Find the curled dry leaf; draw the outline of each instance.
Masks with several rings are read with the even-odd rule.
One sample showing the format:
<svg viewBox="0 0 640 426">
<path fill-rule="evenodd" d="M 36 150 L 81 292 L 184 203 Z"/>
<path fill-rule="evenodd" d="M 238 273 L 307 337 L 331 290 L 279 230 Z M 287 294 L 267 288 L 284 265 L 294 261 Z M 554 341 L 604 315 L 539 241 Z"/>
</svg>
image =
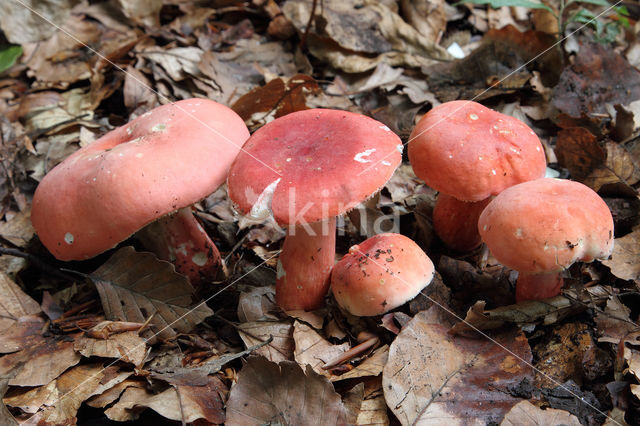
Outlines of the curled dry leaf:
<svg viewBox="0 0 640 426">
<path fill-rule="evenodd" d="M 19 212 L 9 220 L 0 222 L 0 236 L 19 247 L 25 248 L 35 234 L 35 230 L 31 224 L 30 215 L 30 207 L 29 209 Z"/>
<path fill-rule="evenodd" d="M 260 287 L 250 287 L 240 292 L 237 310 L 238 318 L 241 323 L 257 321 L 272 321 L 277 320 L 277 316 L 274 314 L 278 309 L 275 303 L 275 286 L 264 286 Z"/>
<path fill-rule="evenodd" d="M 499 426 L 534 426 L 555 425 L 580 426 L 581 424 L 578 418 L 566 411 L 552 408 L 542 409 L 525 400 L 515 405 L 505 416 Z"/>
<path fill-rule="evenodd" d="M 225 422 L 224 407 L 224 397 L 227 392 L 227 388 L 217 376 L 207 376 L 205 384 L 192 385 L 185 383 L 176 384 L 158 393 L 154 393 L 147 389 L 134 386 L 127 387 L 118 402 L 104 412 L 110 419 L 118 421 L 129 421 L 137 419 L 140 413 L 146 408 L 150 408 L 167 419 L 189 423 L 202 419 L 214 424 L 221 424 Z"/>
<path fill-rule="evenodd" d="M 531 380 L 533 376 L 531 368 L 521 361 L 531 362 L 532 356 L 527 339 L 521 331 L 509 330 L 493 336 L 493 342 L 485 338 L 473 339 L 461 337 L 453 337 L 447 333 L 447 328 L 439 324 L 428 323 L 426 313 L 421 311 L 403 329 L 391 345 L 388 360 L 383 373 L 383 388 L 387 404 L 403 425 L 427 422 L 432 418 L 445 423 L 465 423 L 473 420 L 485 423 L 502 421 L 503 416 L 520 400 L 510 395 L 510 390 L 526 379 Z"/>
<path fill-rule="evenodd" d="M 611 295 L 607 301 L 604 311 L 599 311 L 594 320 L 596 324 L 596 329 L 598 337 L 598 342 L 605 342 L 614 344 L 618 344 L 626 335 L 635 330 L 637 326 L 630 318 L 631 310 L 621 302 L 619 296 Z"/>
<path fill-rule="evenodd" d="M 377 349 L 354 368 L 341 375 L 333 375 L 328 378 L 333 382 L 350 379 L 377 376 L 381 374 L 388 359 L 389 349 L 389 345 L 385 345 Z"/>
<path fill-rule="evenodd" d="M 610 259 L 601 262 L 610 268 L 612 273 L 617 277 L 626 280 L 640 280 L 640 227 L 623 237 L 615 239 L 614 250 Z"/>
<path fill-rule="evenodd" d="M 115 321 L 124 321 L 144 323 L 151 317 L 150 328 L 142 333 L 152 344 L 156 336 L 163 339 L 175 336 L 176 332 L 189 333 L 197 324 L 214 313 L 203 302 L 192 307 L 192 299 L 195 292 L 187 278 L 177 273 L 171 263 L 159 260 L 152 253 L 138 253 L 131 247 L 124 247 L 118 251 L 89 277 L 95 284 L 99 293 L 106 318 Z"/>
<path fill-rule="evenodd" d="M 240 372 L 237 383 L 231 390 L 227 406 L 227 424 L 239 425 L 270 424 L 330 425 L 344 424 L 346 420 L 346 412 L 340 396 L 327 379 L 315 373 L 309 365 L 304 372 L 295 362 L 283 361 L 278 364 L 269 361 L 264 358 L 251 356 Z"/>
<path fill-rule="evenodd" d="M 147 347 L 145 339 L 139 336 L 138 331 L 128 331 L 111 335 L 104 339 L 91 337 L 84 335 L 78 338 L 74 345 L 74 349 L 86 357 L 97 356 L 95 357 L 116 358 L 128 362 L 136 366 L 140 366 L 145 359 Z M 110 321 L 105 321 L 92 328 L 92 331 L 99 331 L 113 324 L 117 324 Z"/>
</svg>

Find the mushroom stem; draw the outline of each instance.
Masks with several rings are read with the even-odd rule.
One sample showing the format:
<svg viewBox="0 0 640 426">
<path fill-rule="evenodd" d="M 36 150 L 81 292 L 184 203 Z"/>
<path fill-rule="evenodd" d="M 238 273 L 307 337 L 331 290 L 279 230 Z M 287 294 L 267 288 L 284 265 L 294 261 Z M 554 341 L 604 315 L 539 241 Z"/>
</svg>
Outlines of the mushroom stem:
<svg viewBox="0 0 640 426">
<path fill-rule="evenodd" d="M 434 230 L 443 242 L 449 247 L 462 252 L 473 250 L 480 245 L 482 241 L 478 229 L 478 220 L 481 213 L 491 200 L 490 197 L 481 201 L 475 202 L 468 202 L 462 201 L 444 193 L 440 193 L 433 211 L 433 220 Z"/>
<path fill-rule="evenodd" d="M 516 300 L 518 303 L 530 300 L 539 300 L 549 298 L 556 296 L 560 293 L 563 283 L 563 279 L 560 272 L 554 271 L 555 272 L 531 274 L 520 272 L 519 273 L 516 285 Z"/>
<path fill-rule="evenodd" d="M 282 251 L 278 259 L 276 289 L 276 302 L 284 310 L 311 310 L 323 306 L 324 298 L 328 291 L 330 273 L 335 261 L 336 227 L 336 219 L 333 217 L 324 221 L 290 227 L 282 247 Z"/>
<path fill-rule="evenodd" d="M 222 262 L 220 254 L 213 242 L 194 216 L 190 207 L 185 207 L 146 226 L 136 234 L 146 248 L 155 253 L 160 259 L 172 262 L 178 272 L 188 277 L 191 283 L 196 286 L 215 280 L 217 273 Z"/>
</svg>

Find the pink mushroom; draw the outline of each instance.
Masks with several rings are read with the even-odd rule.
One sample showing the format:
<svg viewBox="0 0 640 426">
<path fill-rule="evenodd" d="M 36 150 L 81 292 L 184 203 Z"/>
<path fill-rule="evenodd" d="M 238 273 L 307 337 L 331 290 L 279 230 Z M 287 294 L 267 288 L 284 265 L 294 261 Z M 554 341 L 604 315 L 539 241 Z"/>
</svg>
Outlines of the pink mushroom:
<svg viewBox="0 0 640 426">
<path fill-rule="evenodd" d="M 335 261 L 335 217 L 349 210 L 378 191 L 391 176 L 401 160 L 402 145 L 400 139 L 387 126 L 366 116 L 344 111 L 325 109 L 311 109 L 293 113 L 279 118 L 262 127 L 252 135 L 231 167 L 228 180 L 229 197 L 243 214 L 256 218 L 264 218 L 271 214 L 279 224 L 289 227 L 279 259 L 276 286 L 276 299 L 279 306 L 285 310 L 314 309 L 323 305 L 329 284 L 329 275 Z"/>
<path fill-rule="evenodd" d="M 349 252 L 334 266 L 331 276 L 331 287 L 333 295 L 340 306 L 352 315 L 361 316 L 369 316 L 380 315 L 400 306 L 413 298 L 432 281 L 435 271 L 433 263 L 416 243 L 401 234 L 386 233 L 376 235 L 350 248 Z"/>
<path fill-rule="evenodd" d="M 516 301 L 534 300 L 552 297 L 560 293 L 563 282 L 561 272 L 577 261 L 591 262 L 595 259 L 606 259 L 611 255 L 614 245 L 612 216 L 606 204 L 594 191 L 580 183 L 561 179 L 543 178 L 519 184 L 506 189 L 491 201 L 481 214 L 478 224 L 480 235 L 498 261 L 510 268 L 519 271 L 516 292 Z"/>
<path fill-rule="evenodd" d="M 417 176 L 430 186 L 446 196 L 439 198 L 433 213 L 434 230 L 446 245 L 460 251 L 469 251 L 481 244 L 481 240 L 477 230 L 477 218 L 490 197 L 515 184 L 545 176 L 546 162 L 543 148 L 536 134 L 525 124 L 516 118 L 499 113 L 473 101 L 451 101 L 435 107 L 422 117 L 412 132 L 408 149 L 409 160 Z"/>
<path fill-rule="evenodd" d="M 155 226 L 155 237 L 147 239 L 160 257 L 174 262 L 178 271 L 188 276 L 195 284 L 213 277 L 221 261 L 217 248 L 191 213 L 190 206 L 210 194 L 225 181 L 229 166 L 250 134 L 241 118 L 230 109 L 213 101 L 202 99 L 188 99 L 159 107 L 106 134 L 101 138 L 77 151 L 49 172 L 40 183 L 34 195 L 31 219 L 42 243 L 60 260 L 85 260 L 108 250 L 152 222 L 162 218 Z"/>
</svg>

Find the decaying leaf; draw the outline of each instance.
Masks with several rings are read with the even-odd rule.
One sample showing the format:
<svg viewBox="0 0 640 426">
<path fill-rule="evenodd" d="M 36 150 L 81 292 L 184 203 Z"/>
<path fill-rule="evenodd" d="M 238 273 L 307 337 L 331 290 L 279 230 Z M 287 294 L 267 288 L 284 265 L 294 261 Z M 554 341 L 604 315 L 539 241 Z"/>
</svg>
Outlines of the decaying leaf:
<svg viewBox="0 0 640 426">
<path fill-rule="evenodd" d="M 29 424 L 72 424 L 76 422 L 76 415 L 79 408 L 84 401 L 93 395 L 99 394 L 125 380 L 132 373 L 126 372 L 109 376 L 110 370 L 104 369 L 102 363 L 77 366 L 65 372 L 59 377 L 45 386 L 20 392 L 5 398 L 5 402 L 10 406 L 17 407 L 28 413 L 34 413 L 38 411 L 33 417 L 29 418 Z"/>
<path fill-rule="evenodd" d="M 16 44 L 21 44 L 43 40 L 51 36 L 56 30 L 56 25 L 61 25 L 68 19 L 72 6 L 80 1 L 76 0 L 51 0 L 44 2 L 37 0 L 22 0 L 19 2 L 10 1 L 3 5 L 3 12 L 0 16 L 0 27 L 9 41 Z"/>
<path fill-rule="evenodd" d="M 35 234 L 35 230 L 31 224 L 30 215 L 30 209 L 18 213 L 10 219 L 5 222 L 0 222 L 0 236 L 1 236 L 19 247 L 26 247 L 30 240 Z"/>
<path fill-rule="evenodd" d="M 581 45 L 573 63 L 562 72 L 558 85 L 554 88 L 551 102 L 556 109 L 567 116 L 573 118 L 589 117 L 595 113 L 607 113 L 606 104 L 619 104 L 626 105 L 640 98 L 640 72 L 628 63 L 625 58 L 614 50 L 610 49 L 599 43 L 585 43 Z M 625 81 L 624 86 L 617 83 L 621 81 Z"/>
<path fill-rule="evenodd" d="M 502 421 L 503 416 L 520 400 L 510 395 L 509 389 L 526 379 L 531 380 L 533 376 L 531 368 L 524 362 L 531 363 L 532 356 L 527 340 L 522 332 L 511 330 L 493 336 L 495 341 L 450 336 L 447 332 L 447 328 L 439 324 L 427 323 L 427 313 L 421 311 L 402 330 L 391 345 L 388 360 L 383 373 L 383 388 L 387 404 L 403 425 L 427 422 L 432 419 L 447 423 L 462 423 L 476 420 L 485 423 Z"/>
<path fill-rule="evenodd" d="M 42 334 L 42 327 L 36 329 L 32 326 L 38 323 L 31 323 L 29 328 L 31 336 L 25 336 L 29 343 L 20 351 L 6 355 L 0 359 L 0 376 L 16 375 L 10 379 L 9 384 L 13 386 L 41 386 L 49 383 L 68 368 L 78 363 L 82 357 L 73 349 L 74 340 L 78 335 L 51 336 L 44 338 Z"/>
<path fill-rule="evenodd" d="M 99 292 L 106 318 L 115 321 L 144 322 L 151 318 L 150 329 L 142 334 L 153 342 L 156 336 L 162 339 L 172 337 L 178 332 L 188 333 L 195 326 L 213 313 L 203 302 L 193 307 L 194 290 L 187 278 L 177 273 L 171 263 L 159 260 L 152 253 L 138 253 L 131 247 L 124 247 L 117 252 L 90 276 Z"/>
<path fill-rule="evenodd" d="M 274 362 L 293 359 L 294 348 L 293 331 L 293 324 L 291 320 L 276 322 L 272 321 L 254 322 L 248 322 L 240 324 L 238 331 L 242 339 L 247 347 L 258 345 L 272 338 L 272 341 L 266 345 L 256 350 L 256 354 L 261 355 Z"/>
<path fill-rule="evenodd" d="M 601 262 L 610 268 L 612 273 L 619 278 L 627 280 L 640 280 L 640 228 L 637 229 L 623 237 L 615 239 L 614 250 L 610 259 Z"/>
<path fill-rule="evenodd" d="M 515 405 L 505 416 L 503 420 L 500 424 L 502 426 L 533 426 L 554 425 L 581 426 L 579 419 L 566 411 L 550 408 L 542 409 L 525 400 Z"/>
<path fill-rule="evenodd" d="M 605 342 L 617 345 L 621 340 L 631 332 L 637 329 L 637 325 L 630 319 L 631 311 L 628 307 L 621 302 L 619 296 L 611 295 L 608 300 L 604 311 L 598 312 L 594 320 L 596 324 L 596 329 L 598 336 L 598 342 Z"/>
<path fill-rule="evenodd" d="M 326 425 L 345 424 L 346 412 L 340 397 L 327 379 L 316 374 L 309 365 L 304 372 L 295 362 L 283 361 L 277 364 L 260 357 L 250 357 L 239 373 L 238 382 L 231 390 L 227 406 L 227 423 L 237 425 L 271 424 L 278 423 L 283 424 Z"/>
<path fill-rule="evenodd" d="M 419 67 L 433 64 L 435 60 L 447 60 L 451 56 L 433 41 L 421 34 L 398 15 L 381 2 L 370 0 L 366 0 L 357 7 L 354 1 L 331 0 L 323 2 L 323 7 L 316 8 L 316 16 L 313 20 L 307 43 L 312 54 L 338 68 L 350 73 L 364 72 L 375 68 L 378 63 L 385 62 L 393 66 L 402 66 Z M 282 6 L 282 11 L 300 33 L 304 33 L 312 10 L 312 0 L 289 0 Z"/>
<path fill-rule="evenodd" d="M 6 273 L 0 270 L 0 333 L 15 325 L 19 318 L 24 316 L 35 315 L 40 312 L 40 307 L 36 301 L 26 294 L 23 291 Z M 0 353 L 7 353 L 7 348 L 5 342 L 4 336 L 0 335 Z"/>
<path fill-rule="evenodd" d="M 244 291 L 241 291 L 239 298 L 237 311 L 240 322 L 266 321 L 272 321 L 277 320 L 277 316 L 273 313 L 278 309 L 275 303 L 275 286 L 263 286 L 261 287 L 250 287 Z"/>
<path fill-rule="evenodd" d="M 326 370 L 322 369 L 322 366 L 349 349 L 349 344 L 345 343 L 338 345 L 334 345 L 325 339 L 311 327 L 296 320 L 294 324 L 293 338 L 295 342 L 295 350 L 294 354 L 296 362 L 302 366 L 309 365 L 318 374 L 329 377 L 332 375 Z"/>
<path fill-rule="evenodd" d="M 176 384 L 160 392 L 156 393 L 134 386 L 128 387 L 121 396 L 118 402 L 104 412 L 111 420 L 122 421 L 135 420 L 145 408 L 150 408 L 168 419 L 190 423 L 202 419 L 214 424 L 221 424 L 225 422 L 224 409 L 224 396 L 227 391 L 226 387 L 217 376 L 207 376 L 205 384 L 191 385 L 187 383 Z"/>
<path fill-rule="evenodd" d="M 139 336 L 138 331 L 127 331 L 121 333 L 110 335 L 105 339 L 95 338 L 85 335 L 80 337 L 74 344 L 74 349 L 86 357 L 97 356 L 97 357 L 114 358 L 131 363 L 136 366 L 141 365 L 146 355 L 147 347 L 145 339 Z M 93 327 L 92 331 L 97 331 L 116 323 L 105 321 Z"/>
</svg>

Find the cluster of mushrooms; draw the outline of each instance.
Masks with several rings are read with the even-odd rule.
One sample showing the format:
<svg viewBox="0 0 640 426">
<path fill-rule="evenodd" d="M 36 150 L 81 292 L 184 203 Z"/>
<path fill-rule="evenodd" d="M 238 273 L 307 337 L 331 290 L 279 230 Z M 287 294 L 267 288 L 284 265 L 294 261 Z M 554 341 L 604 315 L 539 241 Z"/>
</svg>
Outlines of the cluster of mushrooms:
<svg viewBox="0 0 640 426">
<path fill-rule="evenodd" d="M 380 191 L 402 161 L 403 143 L 386 125 L 360 114 L 332 109 L 307 109 L 275 119 L 250 135 L 245 123 L 233 110 L 207 99 L 189 99 L 157 107 L 75 152 L 46 175 L 33 196 L 32 221 L 41 241 L 56 258 L 67 261 L 88 259 L 108 250 L 135 234 L 146 248 L 170 262 L 196 286 L 213 281 L 222 264 L 218 250 L 192 212 L 192 206 L 227 181 L 229 197 L 239 212 L 255 221 L 271 217 L 288 231 L 277 264 L 276 301 L 283 310 L 314 309 L 323 305 L 330 287 L 338 305 L 355 316 L 379 315 L 406 303 L 432 281 L 435 265 L 417 244 L 403 235 L 391 233 L 378 234 L 353 247 L 335 264 L 336 219 Z M 515 298 L 519 301 L 552 297 L 560 293 L 563 272 L 574 262 L 608 258 L 613 250 L 613 219 L 607 206 L 595 192 L 578 182 L 544 177 L 546 166 L 544 150 L 536 134 L 523 122 L 470 101 L 452 101 L 437 106 L 424 115 L 411 134 L 407 155 L 417 176 L 440 194 L 433 215 L 434 229 L 443 242 L 455 250 L 470 251 L 484 242 L 498 261 L 519 272 Z"/>
</svg>

